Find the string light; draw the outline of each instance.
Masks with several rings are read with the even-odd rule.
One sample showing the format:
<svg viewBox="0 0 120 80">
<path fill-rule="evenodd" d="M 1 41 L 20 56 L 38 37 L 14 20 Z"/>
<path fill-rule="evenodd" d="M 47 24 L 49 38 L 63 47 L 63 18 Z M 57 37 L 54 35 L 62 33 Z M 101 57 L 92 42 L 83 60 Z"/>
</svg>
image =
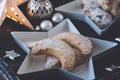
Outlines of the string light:
<svg viewBox="0 0 120 80">
<path fill-rule="evenodd" d="M 12 7 L 9 9 L 13 12 L 16 10 L 14 9 L 16 8 Z"/>
<path fill-rule="evenodd" d="M 1 8 L 2 6 L 2 8 L 0 12 L 0 14 L 3 16 L 0 16 L 0 23 L 1 25 L 4 20 L 6 16 L 7 17 L 15 21 L 21 23 L 19 24 L 23 24 L 32 30 L 34 30 L 34 27 L 32 25 L 24 15 L 18 7 L 18 5 L 19 5 L 29 0 L 1 0 L 1 3 L 0 4 L 2 4 Z M 6 14 L 4 14 L 5 11 Z M 16 4 L 16 2 L 17 2 L 17 3 Z"/>
</svg>

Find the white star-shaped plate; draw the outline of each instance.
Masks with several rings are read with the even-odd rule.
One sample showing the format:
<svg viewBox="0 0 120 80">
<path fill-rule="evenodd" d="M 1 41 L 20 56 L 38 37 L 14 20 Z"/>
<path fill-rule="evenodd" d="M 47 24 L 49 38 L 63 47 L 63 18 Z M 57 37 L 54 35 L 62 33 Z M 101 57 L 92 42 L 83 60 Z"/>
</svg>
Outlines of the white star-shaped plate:
<svg viewBox="0 0 120 80">
<path fill-rule="evenodd" d="M 45 60 L 46 59 L 40 58 L 42 56 L 34 56 L 30 54 L 28 53 L 30 53 L 30 49 L 27 47 L 33 44 L 31 43 L 35 44 L 33 43 L 35 42 L 42 39 L 54 36 L 54 35 L 64 32 L 72 32 L 80 34 L 79 32 L 69 19 L 66 19 L 64 20 L 53 28 L 47 32 L 13 32 L 11 33 L 14 39 L 23 50 L 28 54 L 20 67 L 18 71 L 18 74 L 21 74 L 33 72 L 37 71 L 44 70 L 44 66 Z M 76 67 L 76 68 L 71 72 L 77 76 L 86 80 L 91 80 L 95 78 L 93 66 L 92 57 L 94 57 L 103 52 L 117 45 L 115 42 L 114 42 L 103 40 L 98 39 L 94 38 L 90 38 L 91 42 L 92 40 L 93 45 L 93 49 L 92 56 L 83 64 Z"/>
<path fill-rule="evenodd" d="M 117 17 L 114 19 L 113 20 L 110 24 L 103 29 L 99 28 L 90 18 L 82 13 L 82 8 L 83 10 L 82 5 L 83 7 L 82 2 L 82 0 L 75 0 L 73 1 L 63 5 L 56 8 L 54 9 L 57 11 L 61 12 L 62 13 L 67 17 L 74 19 L 80 20 L 86 22 L 88 24 L 89 24 L 90 27 L 99 35 L 101 35 L 107 32 L 112 26 L 112 24 L 116 24 L 114 23 L 120 18 Z"/>
</svg>

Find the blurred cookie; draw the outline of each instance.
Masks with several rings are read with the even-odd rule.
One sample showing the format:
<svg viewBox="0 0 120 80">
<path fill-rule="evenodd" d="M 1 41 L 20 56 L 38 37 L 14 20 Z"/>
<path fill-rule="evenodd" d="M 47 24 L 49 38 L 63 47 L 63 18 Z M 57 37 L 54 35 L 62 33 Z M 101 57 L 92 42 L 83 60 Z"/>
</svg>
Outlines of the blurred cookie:
<svg viewBox="0 0 120 80">
<path fill-rule="evenodd" d="M 61 63 L 61 67 L 64 69 L 69 71 L 73 69 L 75 65 L 76 61 L 75 59 L 75 55 L 72 48 L 66 43 L 63 41 L 54 39 L 46 38 L 48 39 L 44 39 L 37 42 L 36 43 L 31 49 L 31 54 L 37 55 L 42 54 L 48 54 L 53 56 L 59 59 Z"/>
<path fill-rule="evenodd" d="M 92 8 L 94 7 L 86 6 L 88 7 L 84 7 L 83 12 L 83 13 L 91 18 L 100 28 L 104 28 L 112 22 L 112 16 L 111 15 L 100 8 L 98 7 Z"/>
<path fill-rule="evenodd" d="M 82 4 L 85 6 L 88 6 L 93 8 L 100 7 L 100 5 L 99 5 L 97 0 L 82 0 Z"/>
<path fill-rule="evenodd" d="M 55 67 L 59 67 L 61 65 L 59 59 L 55 58 L 57 57 L 52 56 L 48 56 L 48 57 L 45 64 L 45 68 L 48 69 Z M 75 66 L 79 65 L 83 63 L 84 63 L 87 58 L 87 56 L 83 56 L 83 54 L 81 54 L 80 50 L 75 48 L 72 48 L 74 53 L 76 57 L 76 62 Z"/>
<path fill-rule="evenodd" d="M 70 32 L 63 32 L 65 33 L 61 33 L 53 37 L 54 39 L 58 39 L 64 41 L 70 45 L 70 46 L 80 50 L 80 52 L 84 55 L 90 55 L 92 51 L 93 46 L 92 48 L 92 42 L 86 37 L 80 34 L 78 34 Z"/>
<path fill-rule="evenodd" d="M 79 51 L 81 50 L 74 48 L 73 48 L 73 51 L 76 56 L 76 66 L 81 64 L 85 62 L 85 60 L 89 57 L 84 55 Z"/>
<path fill-rule="evenodd" d="M 48 56 L 48 57 L 45 64 L 45 68 L 48 69 L 59 66 L 60 64 L 60 63 L 59 59 L 53 56 Z"/>
<path fill-rule="evenodd" d="M 119 1 L 117 0 L 98 0 L 99 5 L 106 11 L 112 12 L 111 13 L 115 16 L 120 16 L 120 12 Z"/>
</svg>

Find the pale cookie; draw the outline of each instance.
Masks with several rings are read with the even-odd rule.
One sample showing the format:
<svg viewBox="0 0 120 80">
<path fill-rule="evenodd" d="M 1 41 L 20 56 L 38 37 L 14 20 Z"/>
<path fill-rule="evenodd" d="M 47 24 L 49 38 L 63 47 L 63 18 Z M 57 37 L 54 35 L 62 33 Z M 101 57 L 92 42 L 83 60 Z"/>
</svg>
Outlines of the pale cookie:
<svg viewBox="0 0 120 80">
<path fill-rule="evenodd" d="M 55 67 L 56 67 L 60 66 L 60 62 L 59 59 L 55 58 L 57 57 L 52 56 L 48 56 L 47 60 L 45 64 L 45 68 L 48 69 Z M 88 56 L 84 56 L 83 53 L 82 55 L 79 49 L 73 48 L 73 51 L 76 56 L 76 62 L 75 66 L 79 65 L 85 62 L 85 61 Z"/>
<path fill-rule="evenodd" d="M 47 60 L 45 64 L 45 68 L 48 69 L 53 68 L 51 67 L 56 67 L 60 65 L 60 63 L 59 59 L 53 56 L 48 56 Z"/>
<path fill-rule="evenodd" d="M 82 54 L 79 49 L 73 48 L 73 51 L 76 56 L 76 66 L 81 64 L 85 62 L 86 58 L 88 58 L 88 56 Z"/>
<path fill-rule="evenodd" d="M 99 5 L 106 11 L 112 12 L 111 13 L 115 16 L 120 16 L 120 10 L 119 3 L 120 1 L 118 0 L 98 0 Z"/>
<path fill-rule="evenodd" d="M 61 33 L 53 37 L 55 39 L 63 40 L 64 41 L 70 45 L 72 47 L 79 49 L 83 55 L 90 55 L 91 52 L 93 47 L 92 46 L 92 42 L 86 37 L 82 35 L 70 32 L 63 32 L 65 33 Z"/>
<path fill-rule="evenodd" d="M 90 17 L 100 28 L 104 28 L 112 22 L 112 16 L 111 15 L 100 8 L 96 7 L 97 8 L 93 8 L 89 6 L 88 6 L 83 9 L 83 13 Z"/>
<path fill-rule="evenodd" d="M 66 43 L 63 41 L 54 39 L 46 38 L 48 39 L 44 39 L 39 41 L 33 46 L 31 50 L 31 54 L 38 55 L 44 53 L 44 54 L 48 54 L 54 56 L 59 59 L 61 63 L 61 67 L 64 69 L 69 71 L 73 69 L 75 65 L 76 61 L 75 59 L 75 55 L 72 48 Z"/>
</svg>

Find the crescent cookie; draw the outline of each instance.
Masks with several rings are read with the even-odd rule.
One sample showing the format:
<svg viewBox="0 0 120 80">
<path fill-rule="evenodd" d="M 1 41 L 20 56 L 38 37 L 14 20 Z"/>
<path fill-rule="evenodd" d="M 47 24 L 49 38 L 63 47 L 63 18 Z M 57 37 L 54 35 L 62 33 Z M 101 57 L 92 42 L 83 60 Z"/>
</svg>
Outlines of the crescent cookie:
<svg viewBox="0 0 120 80">
<path fill-rule="evenodd" d="M 65 33 L 61 33 L 53 37 L 54 39 L 58 39 L 64 41 L 70 45 L 72 47 L 79 49 L 83 55 L 90 55 L 91 52 L 93 47 L 92 46 L 92 42 L 86 37 L 80 34 L 78 34 L 70 32 L 63 32 Z"/>
<path fill-rule="evenodd" d="M 60 63 L 59 59 L 53 56 L 48 56 L 47 60 L 45 64 L 45 68 L 48 69 L 49 69 L 53 67 L 57 67 L 56 66 L 60 65 Z"/>
<path fill-rule="evenodd" d="M 44 39 L 39 41 L 33 46 L 31 50 L 31 54 L 38 55 L 44 53 L 44 54 L 48 54 L 54 56 L 59 59 L 61 63 L 61 67 L 64 69 L 69 71 L 73 69 L 75 65 L 76 61 L 75 59 L 75 55 L 72 49 L 68 44 L 63 41 L 54 39 L 46 38 L 48 39 Z"/>
<path fill-rule="evenodd" d="M 119 1 L 117 0 L 98 0 L 99 5 L 106 11 L 112 12 L 111 13 L 115 16 L 120 16 L 120 12 Z"/>
<path fill-rule="evenodd" d="M 79 65 L 85 62 L 85 61 L 88 56 L 83 55 L 80 51 L 79 49 L 73 48 L 73 51 L 76 56 L 76 65 L 75 66 Z"/>
<path fill-rule="evenodd" d="M 108 13 L 101 9 L 102 8 L 96 7 L 94 8 L 90 6 L 86 6 L 88 7 L 84 7 L 83 12 L 85 14 L 91 18 L 100 28 L 105 28 L 105 26 L 109 25 L 112 21 L 112 16 Z"/>
<path fill-rule="evenodd" d="M 51 67 L 56 67 L 60 65 L 60 63 L 59 59 L 55 58 L 57 57 L 52 56 L 48 56 L 47 60 L 45 64 L 45 68 L 48 69 L 53 68 Z M 79 65 L 85 62 L 85 61 L 87 57 L 82 55 L 79 49 L 73 48 L 73 51 L 76 56 L 76 62 L 75 66 Z"/>
</svg>

